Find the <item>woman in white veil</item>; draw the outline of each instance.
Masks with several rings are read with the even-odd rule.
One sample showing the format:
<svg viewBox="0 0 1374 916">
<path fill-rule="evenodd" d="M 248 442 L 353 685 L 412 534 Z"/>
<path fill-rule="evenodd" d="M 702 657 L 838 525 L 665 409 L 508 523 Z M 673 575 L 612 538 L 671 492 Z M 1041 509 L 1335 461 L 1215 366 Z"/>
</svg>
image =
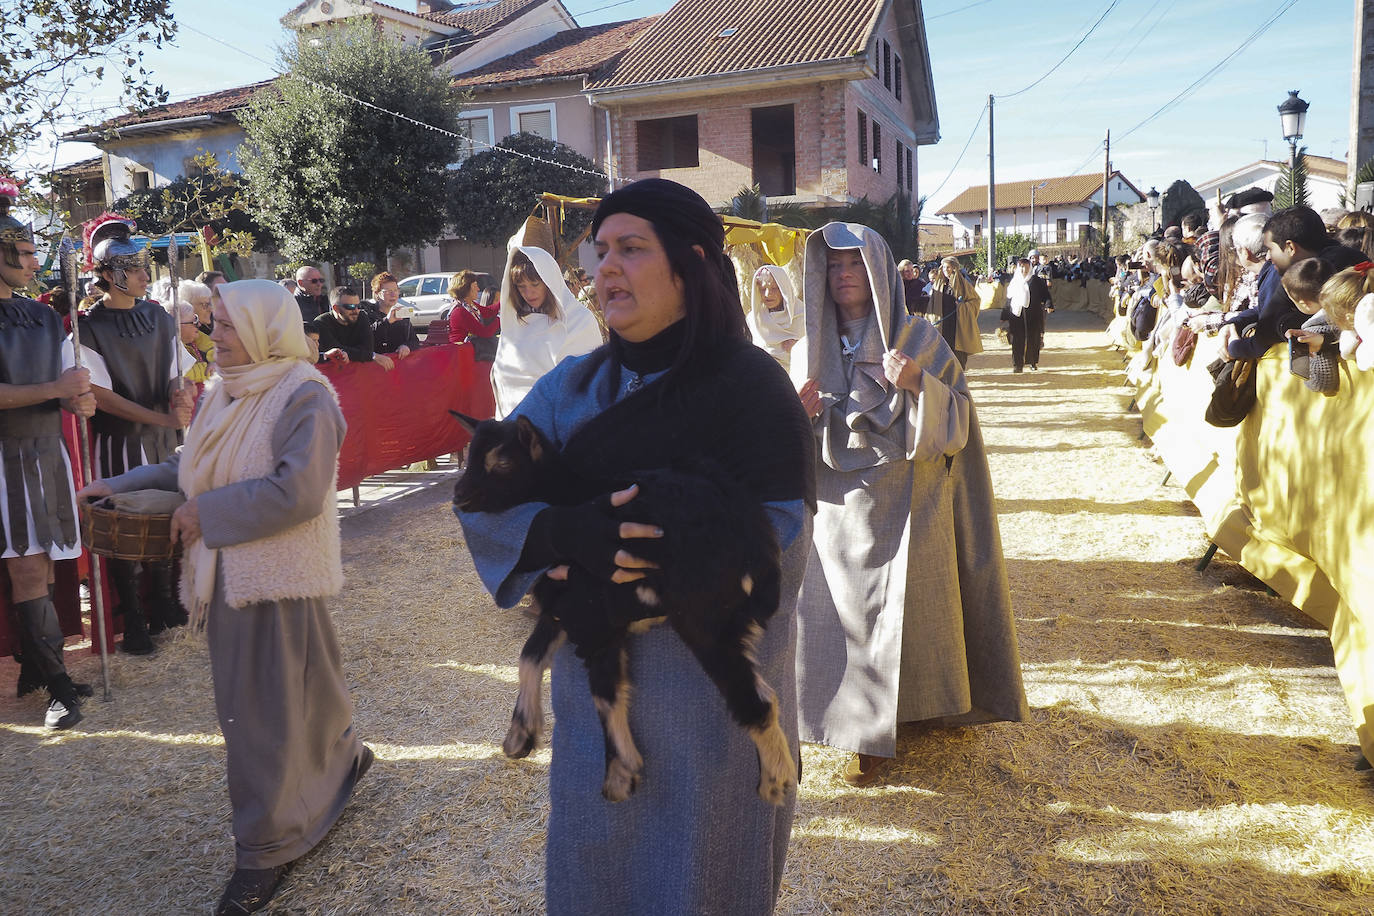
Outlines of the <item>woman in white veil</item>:
<svg viewBox="0 0 1374 916">
<path fill-rule="evenodd" d="M 750 285 L 749 307 L 747 320 L 755 344 L 773 356 L 785 369 L 789 368 L 791 350 L 798 341 L 805 337 L 806 329 L 805 312 L 800 298 L 795 294 L 791 280 L 783 268 L 765 264 L 757 270 Z"/>
<path fill-rule="evenodd" d="M 492 371 L 497 418 L 502 419 L 512 413 L 537 380 L 566 358 L 586 354 L 603 344 L 595 316 L 568 290 L 555 259 L 543 249 L 531 246 L 511 247 L 502 281 L 500 315 L 501 334 Z"/>
</svg>

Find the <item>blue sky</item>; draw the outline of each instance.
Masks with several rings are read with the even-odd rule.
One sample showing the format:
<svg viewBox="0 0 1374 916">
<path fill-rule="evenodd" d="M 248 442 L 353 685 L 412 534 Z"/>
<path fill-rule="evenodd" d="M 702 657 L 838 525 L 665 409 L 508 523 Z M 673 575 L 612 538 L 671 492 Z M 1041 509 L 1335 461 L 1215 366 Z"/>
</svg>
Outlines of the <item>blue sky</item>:
<svg viewBox="0 0 1374 916">
<path fill-rule="evenodd" d="M 1107 128 L 1113 132 L 1113 165 L 1144 190 L 1153 184 L 1161 190 L 1178 177 L 1201 182 L 1263 157 L 1287 157 L 1276 108 L 1294 88 L 1311 104 L 1304 141 L 1310 153 L 1344 159 L 1348 130 L 1354 4 L 1347 0 L 1300 0 L 1218 74 L 1173 109 L 1122 140 L 1122 136 L 1233 51 L 1264 19 L 1293 0 L 1118 0 L 1099 26 L 1056 71 L 1029 92 L 996 102 L 997 177 L 1000 182 L 1054 176 L 1101 168 L 1101 141 Z M 980 125 L 957 168 L 955 163 L 990 94 L 1011 95 L 1047 73 L 1112 5 L 1112 0 L 1074 0 L 1028 3 L 1023 0 L 928 0 L 924 3 L 942 141 L 919 152 L 919 188 L 931 197 L 928 214 L 967 186 L 987 181 L 987 122 Z M 238 0 L 231 8 L 202 0 L 174 0 L 172 11 L 183 27 L 173 48 L 148 52 L 147 61 L 175 100 L 266 78 L 286 35 L 278 20 L 293 4 L 286 0 Z M 580 25 L 623 20 L 665 11 L 672 0 L 563 0 Z M 62 144 L 58 161 L 73 162 L 98 152 L 85 144 Z M 89 110 L 111 103 L 113 92 L 95 92 L 86 105 Z M 52 149 L 33 151 L 50 160 Z"/>
</svg>

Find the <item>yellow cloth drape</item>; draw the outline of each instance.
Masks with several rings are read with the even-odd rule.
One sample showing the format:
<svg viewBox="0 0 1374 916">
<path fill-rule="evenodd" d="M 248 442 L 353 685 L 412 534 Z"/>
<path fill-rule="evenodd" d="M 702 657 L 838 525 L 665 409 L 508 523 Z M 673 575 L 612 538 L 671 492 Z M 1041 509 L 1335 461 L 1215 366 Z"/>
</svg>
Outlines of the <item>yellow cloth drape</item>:
<svg viewBox="0 0 1374 916">
<path fill-rule="evenodd" d="M 1157 451 L 1200 509 L 1205 528 L 1215 544 L 1294 605 L 1329 628 L 1339 677 L 1365 757 L 1374 760 L 1374 455 L 1374 373 L 1358 371 L 1349 361 L 1340 364 L 1340 393 L 1329 398 L 1311 391 L 1288 370 L 1286 347 L 1275 347 L 1257 364 L 1257 406 L 1240 426 L 1228 429 L 1213 428 L 1202 419 L 1213 385 L 1205 366 L 1219 353 L 1218 339 L 1203 336 L 1189 365 L 1177 368 L 1167 357 L 1142 377 L 1136 394 L 1146 432 L 1152 436 Z"/>
</svg>

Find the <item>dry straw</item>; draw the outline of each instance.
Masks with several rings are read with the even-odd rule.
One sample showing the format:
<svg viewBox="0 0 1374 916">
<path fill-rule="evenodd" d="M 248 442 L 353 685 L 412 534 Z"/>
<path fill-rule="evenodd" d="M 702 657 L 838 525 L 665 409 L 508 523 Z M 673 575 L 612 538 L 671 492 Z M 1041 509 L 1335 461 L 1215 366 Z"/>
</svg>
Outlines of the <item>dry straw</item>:
<svg viewBox="0 0 1374 916">
<path fill-rule="evenodd" d="M 847 754 L 810 746 L 778 912 L 785 914 L 1370 913 L 1374 890 L 1374 782 L 1352 770 L 1352 739 L 1325 634 L 1224 559 L 1199 576 L 1189 562 L 1204 547 L 1198 521 L 1143 448 L 1098 333 L 1052 333 L 1039 373 L 1012 374 L 1005 347 L 972 358 L 970 376 L 991 459 L 1033 713 L 1030 722 L 959 729 L 904 727 L 889 783 L 857 791 L 838 778 Z M 513 669 L 530 622 L 520 613 L 495 610 L 475 577 L 447 503 L 448 484 L 344 521 L 348 592 L 333 604 L 362 736 L 378 751 L 378 762 L 335 832 L 288 878 L 273 913 L 541 913 L 548 750 L 511 762 L 498 751 L 514 699 Z M 113 702 L 90 701 L 86 720 L 70 733 L 44 733 L 40 701 L 13 699 L 14 664 L 0 661 L 0 862 L 0 911 L 19 913 L 178 913 L 208 910 L 233 865 L 223 761 L 203 644 L 178 636 L 149 658 L 115 658 Z M 71 652 L 77 676 L 94 677 L 94 658 Z"/>
</svg>

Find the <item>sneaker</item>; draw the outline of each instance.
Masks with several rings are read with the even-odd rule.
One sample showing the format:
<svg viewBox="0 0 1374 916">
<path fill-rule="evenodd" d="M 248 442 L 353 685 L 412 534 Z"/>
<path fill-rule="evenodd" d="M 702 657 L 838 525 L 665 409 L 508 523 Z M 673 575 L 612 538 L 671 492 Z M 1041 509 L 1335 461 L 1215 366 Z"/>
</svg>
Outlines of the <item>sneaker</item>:
<svg viewBox="0 0 1374 916">
<path fill-rule="evenodd" d="M 54 697 L 49 703 L 45 718 L 45 724 L 47 728 L 60 730 L 69 728 L 81 720 L 82 716 L 78 704 L 74 702 L 68 704 Z"/>
</svg>

